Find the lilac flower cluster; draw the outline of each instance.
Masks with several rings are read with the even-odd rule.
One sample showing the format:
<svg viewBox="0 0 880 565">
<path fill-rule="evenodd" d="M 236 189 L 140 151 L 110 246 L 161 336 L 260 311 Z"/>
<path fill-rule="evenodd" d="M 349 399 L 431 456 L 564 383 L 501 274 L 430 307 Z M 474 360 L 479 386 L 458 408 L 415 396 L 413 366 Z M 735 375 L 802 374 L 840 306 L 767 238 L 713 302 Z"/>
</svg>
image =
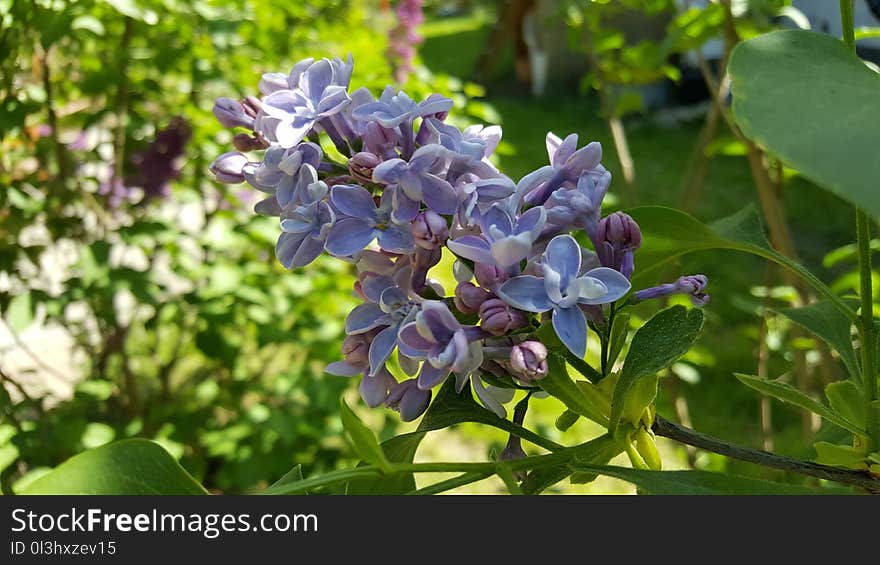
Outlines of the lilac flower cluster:
<svg viewBox="0 0 880 565">
<path fill-rule="evenodd" d="M 550 163 L 515 182 L 497 170 L 489 160 L 502 135 L 499 126 L 458 128 L 445 122 L 453 101 L 436 94 L 418 102 L 388 86 L 378 99 L 363 88 L 349 93 L 352 60 L 301 60 L 289 74 L 266 74 L 259 83 L 260 97 L 218 99 L 213 112 L 226 127 L 249 129 L 233 137 L 237 151 L 221 154 L 211 166 L 218 180 L 229 184 L 246 182 L 268 196 L 254 207 L 260 213 L 281 217 L 276 256 L 287 269 L 307 266 L 323 252 L 353 264 L 358 272 L 354 292 L 363 301 L 346 318 L 343 360 L 331 364 L 326 371 L 340 376 L 361 376 L 360 392 L 367 405 L 395 408 L 406 422 L 420 416 L 430 404 L 431 390 L 453 376 L 459 392 L 470 383 L 482 403 L 503 418 L 515 388 L 532 389 L 548 372 L 548 348 L 534 333 L 544 323 L 549 323 L 569 354 L 584 358 L 590 326 L 605 327 L 607 309 L 630 294 L 635 252 L 643 240 L 637 223 L 620 211 L 602 218 L 601 206 L 612 176 L 601 164 L 602 148 L 595 142 L 579 148 L 577 134 L 562 139 L 549 132 L 546 141 Z M 639 293 L 637 300 L 684 292 L 705 304 L 705 277 L 698 275 Z M 451 296 L 429 274 L 440 263 L 444 250 L 455 255 L 454 274 L 457 285 Z M 401 383 L 390 369 L 408 376 Z"/>
<path fill-rule="evenodd" d="M 386 54 L 388 59 L 392 66 L 394 79 L 399 84 L 405 83 L 410 73 L 413 69 L 413 61 L 416 53 L 415 46 L 421 43 L 423 39 L 417 32 L 417 28 L 423 21 L 422 0 L 399 0 L 395 11 L 397 18 L 397 23 L 389 32 L 389 42 Z"/>
</svg>

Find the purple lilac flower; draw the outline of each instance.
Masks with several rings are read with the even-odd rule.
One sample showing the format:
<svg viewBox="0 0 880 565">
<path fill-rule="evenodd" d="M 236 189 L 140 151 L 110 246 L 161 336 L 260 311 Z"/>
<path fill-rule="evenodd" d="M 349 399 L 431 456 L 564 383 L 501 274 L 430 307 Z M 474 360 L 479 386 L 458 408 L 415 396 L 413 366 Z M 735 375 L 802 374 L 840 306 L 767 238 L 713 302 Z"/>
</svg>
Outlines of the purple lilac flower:
<svg viewBox="0 0 880 565">
<path fill-rule="evenodd" d="M 372 196 L 365 188 L 355 185 L 337 185 L 332 188 L 331 201 L 337 213 L 337 221 L 328 235 L 325 247 L 330 254 L 339 257 L 349 257 L 362 250 L 376 238 L 382 250 L 404 253 L 412 252 L 414 245 L 414 240 L 408 223 L 400 223 L 393 221 L 391 211 L 391 192 L 383 192 L 378 208 Z"/>
<path fill-rule="evenodd" d="M 466 235 L 448 242 L 449 249 L 460 256 L 480 264 L 495 265 L 503 269 L 510 269 L 529 256 L 532 246 L 539 236 L 546 220 L 546 210 L 542 207 L 532 208 L 516 219 L 500 206 L 495 205 L 481 218 L 482 236 Z"/>
<path fill-rule="evenodd" d="M 263 100 L 260 114 L 255 121 L 255 125 L 269 140 L 277 142 L 281 147 L 290 148 L 302 141 L 318 122 L 340 112 L 350 101 L 347 91 L 347 85 L 350 78 L 350 71 L 324 59 L 308 65 L 306 69 L 299 71 L 295 66 L 288 80 L 289 89 L 274 90 Z M 326 121 L 321 124 L 326 128 L 330 127 Z"/>
<path fill-rule="evenodd" d="M 414 321 L 407 324 L 400 330 L 399 339 L 420 358 L 425 359 L 418 377 L 418 387 L 424 390 L 428 390 L 443 382 L 453 372 L 465 379 L 479 367 L 483 360 L 482 347 L 479 340 L 483 333 L 477 328 L 462 326 L 442 301 L 425 301 Z"/>
<path fill-rule="evenodd" d="M 281 225 L 283 232 L 279 238 L 276 247 L 276 256 L 287 269 L 303 267 L 314 261 L 323 251 L 329 233 L 336 221 L 336 215 L 325 199 L 328 189 L 324 182 L 317 181 L 310 184 L 303 192 L 302 204 L 288 214 L 282 216 Z"/>
<path fill-rule="evenodd" d="M 526 311 L 539 313 L 552 310 L 552 322 L 556 334 L 571 352 L 580 357 L 586 353 L 587 327 L 586 319 L 579 304 L 596 305 L 614 302 L 628 293 L 630 289 L 630 282 L 617 271 L 604 267 L 592 269 L 579 277 L 581 265 L 581 248 L 571 235 L 560 235 L 553 238 L 545 251 L 542 263 L 544 279 L 529 275 L 513 277 L 501 285 L 497 292 L 498 296 L 513 307 Z"/>
<path fill-rule="evenodd" d="M 247 182 L 259 190 L 269 194 L 274 194 L 277 199 L 279 207 L 283 209 L 289 206 L 296 206 L 304 202 L 304 194 L 310 184 L 318 181 L 317 169 L 321 166 L 324 155 L 322 149 L 315 143 L 307 142 L 288 149 L 275 145 L 266 151 L 262 162 L 253 170 L 246 168 L 244 172 Z"/>
<path fill-rule="evenodd" d="M 602 155 L 601 145 L 597 142 L 592 142 L 577 150 L 578 134 L 571 134 L 563 140 L 551 133 L 547 133 L 546 143 L 550 164 L 528 175 L 522 179 L 518 188 L 524 196 L 524 201 L 531 205 L 542 205 L 554 191 L 562 187 L 575 187 L 580 177 L 584 174 L 596 171 L 604 172 L 604 168 L 599 169 Z"/>
<path fill-rule="evenodd" d="M 395 188 L 395 217 L 403 221 L 411 221 L 419 211 L 419 203 L 424 202 L 428 208 L 440 214 L 451 214 L 456 210 L 458 203 L 456 192 L 450 184 L 441 176 L 446 153 L 440 145 L 427 145 L 417 150 L 408 162 L 401 159 L 391 159 L 380 164 L 373 171 L 373 181 Z"/>
</svg>

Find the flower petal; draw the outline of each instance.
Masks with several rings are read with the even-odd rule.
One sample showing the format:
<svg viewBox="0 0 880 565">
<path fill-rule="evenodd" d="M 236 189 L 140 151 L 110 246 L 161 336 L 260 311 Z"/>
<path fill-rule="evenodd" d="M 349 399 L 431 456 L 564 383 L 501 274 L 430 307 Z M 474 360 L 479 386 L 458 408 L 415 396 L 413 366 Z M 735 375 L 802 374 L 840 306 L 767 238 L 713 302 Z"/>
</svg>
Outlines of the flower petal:
<svg viewBox="0 0 880 565">
<path fill-rule="evenodd" d="M 382 330 L 379 334 L 374 337 L 369 349 L 370 375 L 376 375 L 378 371 L 384 367 L 387 360 L 393 351 L 397 342 L 398 326 L 394 325 Z"/>
<path fill-rule="evenodd" d="M 625 296 L 631 290 L 631 283 L 624 275 L 613 269 L 605 267 L 599 267 L 589 271 L 583 276 L 593 278 L 598 280 L 606 286 L 607 290 L 605 295 L 599 298 L 591 299 L 580 299 L 579 302 L 583 304 L 604 304 L 613 302 Z"/>
<path fill-rule="evenodd" d="M 402 326 L 398 334 L 398 340 L 402 349 L 408 356 L 416 358 L 424 358 L 428 352 L 435 344 L 424 337 L 419 333 L 415 321 Z"/>
<path fill-rule="evenodd" d="M 454 213 L 458 205 L 458 199 L 455 191 L 449 182 L 434 175 L 426 174 L 421 177 L 422 183 L 422 199 L 430 209 L 440 214 L 450 214 Z"/>
<path fill-rule="evenodd" d="M 431 389 L 443 382 L 450 375 L 450 370 L 448 366 L 446 367 L 437 368 L 427 362 L 424 362 L 418 376 L 418 388 L 424 391 Z"/>
<path fill-rule="evenodd" d="M 359 218 L 343 217 L 334 226 L 330 231 L 324 248 L 331 254 L 338 257 L 348 257 L 364 249 L 381 232 L 369 223 Z"/>
<path fill-rule="evenodd" d="M 359 375 L 363 373 L 363 368 L 352 364 L 346 361 L 338 361 L 331 363 L 324 369 L 326 373 L 337 376 L 349 377 Z"/>
<path fill-rule="evenodd" d="M 352 310 L 346 318 L 345 327 L 346 334 L 350 335 L 364 333 L 379 326 L 391 324 L 391 318 L 381 310 L 377 304 L 369 303 L 365 303 L 359 305 Z"/>
<path fill-rule="evenodd" d="M 580 246 L 574 238 L 566 233 L 553 238 L 548 245 L 544 255 L 544 264 L 560 275 L 559 287 L 563 292 L 567 289 L 569 285 L 578 275 L 580 269 L 582 257 Z"/>
<path fill-rule="evenodd" d="M 479 236 L 471 235 L 465 235 L 447 242 L 447 247 L 455 254 L 478 263 L 493 265 L 494 261 L 492 257 L 490 245 L 486 240 Z"/>
<path fill-rule="evenodd" d="M 398 253 L 408 253 L 413 250 L 414 244 L 414 239 L 411 231 L 407 228 L 395 224 L 391 224 L 384 230 L 378 230 L 378 242 L 381 248 L 386 251 Z"/>
<path fill-rule="evenodd" d="M 525 275 L 512 278 L 504 282 L 496 292 L 500 298 L 513 307 L 530 312 L 543 312 L 549 310 L 553 306 L 546 292 L 544 281 L 537 277 L 530 275 Z"/>
<path fill-rule="evenodd" d="M 554 329 L 557 335 L 570 351 L 580 358 L 584 356 L 586 351 L 587 333 L 587 326 L 586 319 L 580 308 L 576 306 L 569 308 L 557 308 L 553 310 L 552 321 Z"/>
<path fill-rule="evenodd" d="M 475 375 L 471 375 L 471 381 L 476 395 L 484 406 L 495 413 L 500 418 L 506 418 L 507 413 L 504 407 L 490 392 L 483 384 L 481 379 Z"/>
<path fill-rule="evenodd" d="M 335 185 L 331 191 L 331 200 L 336 209 L 344 215 L 362 219 L 375 218 L 377 208 L 371 194 L 363 187 L 356 185 Z"/>
</svg>

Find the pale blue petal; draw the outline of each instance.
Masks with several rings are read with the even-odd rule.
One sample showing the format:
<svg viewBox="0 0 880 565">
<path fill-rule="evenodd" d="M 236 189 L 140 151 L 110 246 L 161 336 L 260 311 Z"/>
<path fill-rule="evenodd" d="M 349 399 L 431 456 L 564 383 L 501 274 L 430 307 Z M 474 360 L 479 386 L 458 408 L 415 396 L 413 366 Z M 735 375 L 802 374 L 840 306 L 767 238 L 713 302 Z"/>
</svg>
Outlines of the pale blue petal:
<svg viewBox="0 0 880 565">
<path fill-rule="evenodd" d="M 606 295 L 602 297 L 594 299 L 580 299 L 579 302 L 583 304 L 604 304 L 613 302 L 625 296 L 631 290 L 631 283 L 623 274 L 613 269 L 605 267 L 600 267 L 588 271 L 584 276 L 597 279 L 605 285 L 608 289 Z"/>
<path fill-rule="evenodd" d="M 363 373 L 363 368 L 352 364 L 346 361 L 337 361 L 332 363 L 331 363 L 325 368 L 325 372 L 337 376 L 349 377 L 359 375 Z"/>
<path fill-rule="evenodd" d="M 536 313 L 547 311 L 553 306 L 546 292 L 544 281 L 536 276 L 525 275 L 512 278 L 504 282 L 497 291 L 498 296 L 507 303 L 515 308 Z"/>
<path fill-rule="evenodd" d="M 553 238 L 548 245 L 544 255 L 544 265 L 548 266 L 560 276 L 559 288 L 564 292 L 573 279 L 577 277 L 580 269 L 582 257 L 580 246 L 574 238 L 566 233 Z"/>
<path fill-rule="evenodd" d="M 586 352 L 587 332 L 587 324 L 585 316 L 579 307 L 575 306 L 570 308 L 558 308 L 553 310 L 552 321 L 555 332 L 559 338 L 567 348 L 579 358 L 583 358 Z"/>
<path fill-rule="evenodd" d="M 447 246 L 455 254 L 478 263 L 491 265 L 494 264 L 489 243 L 481 237 L 473 235 L 466 235 L 453 240 L 448 241 Z"/>
</svg>

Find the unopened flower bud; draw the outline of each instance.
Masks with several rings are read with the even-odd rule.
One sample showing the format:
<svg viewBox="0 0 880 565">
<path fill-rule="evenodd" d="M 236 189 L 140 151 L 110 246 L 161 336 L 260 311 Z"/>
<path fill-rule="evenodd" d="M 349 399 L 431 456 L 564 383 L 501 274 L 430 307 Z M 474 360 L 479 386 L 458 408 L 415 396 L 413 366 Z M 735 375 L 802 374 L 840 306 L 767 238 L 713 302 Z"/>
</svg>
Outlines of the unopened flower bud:
<svg viewBox="0 0 880 565">
<path fill-rule="evenodd" d="M 373 170 L 382 162 L 380 158 L 372 153 L 364 151 L 357 153 L 350 158 L 348 162 L 348 169 L 352 176 L 362 182 L 372 182 L 372 178 Z"/>
<path fill-rule="evenodd" d="M 254 122 L 254 117 L 248 115 L 240 102 L 231 98 L 223 97 L 216 99 L 213 109 L 214 115 L 223 126 L 228 128 L 239 127 L 253 128 Z"/>
<path fill-rule="evenodd" d="M 246 96 L 241 102 L 242 108 L 245 114 L 251 118 L 256 118 L 262 108 L 262 104 L 260 100 L 254 96 Z"/>
<path fill-rule="evenodd" d="M 513 372 L 519 377 L 527 381 L 532 381 L 540 379 L 546 376 L 548 371 L 548 366 L 547 362 L 548 352 L 547 348 L 541 343 L 537 341 L 531 340 L 522 343 L 511 348 L 510 357 L 510 366 Z"/>
<path fill-rule="evenodd" d="M 637 223 L 628 215 L 622 212 L 615 212 L 599 221 L 597 232 L 597 239 L 600 241 L 606 241 L 616 248 L 622 251 L 627 250 L 637 250 L 641 245 L 642 241 L 642 237 L 640 229 Z"/>
<path fill-rule="evenodd" d="M 505 281 L 508 277 L 507 273 L 502 269 L 493 265 L 490 265 L 477 263 L 474 267 L 474 275 L 478 283 L 481 287 L 493 289 L 500 284 Z"/>
<path fill-rule="evenodd" d="M 341 349 L 345 360 L 353 365 L 359 365 L 368 366 L 368 357 L 370 345 L 373 337 L 369 332 L 360 334 L 348 335 L 343 341 Z"/>
<path fill-rule="evenodd" d="M 523 312 L 513 308 L 499 298 L 490 298 L 481 304 L 479 310 L 479 315 L 481 320 L 480 327 L 484 330 L 494 335 L 501 336 L 512 330 L 522 328 L 528 326 L 528 320 Z"/>
<path fill-rule="evenodd" d="M 698 274 L 694 275 L 680 277 L 675 284 L 679 292 L 689 295 L 691 302 L 697 307 L 705 306 L 709 301 L 709 295 L 705 293 L 705 289 L 708 283 L 708 278 L 704 275 Z"/>
<path fill-rule="evenodd" d="M 414 420 L 423 414 L 427 409 L 431 399 L 431 390 L 420 390 L 417 385 L 416 379 L 409 379 L 393 386 L 390 391 L 385 403 L 387 407 L 400 413 L 401 420 L 407 422 Z"/>
<path fill-rule="evenodd" d="M 454 303 L 457 309 L 464 314 L 475 314 L 480 310 L 480 306 L 486 301 L 496 296 L 494 294 L 479 287 L 470 282 L 464 282 L 457 285 L 454 295 Z"/>
<path fill-rule="evenodd" d="M 432 250 L 442 246 L 444 242 L 448 239 L 449 233 L 447 224 L 445 219 L 434 211 L 429 210 L 422 213 L 418 214 L 411 224 L 411 230 L 415 240 L 416 245 L 427 250 Z"/>
<path fill-rule="evenodd" d="M 241 153 L 235 152 L 228 152 L 217 157 L 210 167 L 210 171 L 215 175 L 218 181 L 227 184 L 235 184 L 244 182 L 245 178 L 243 170 L 248 163 L 247 157 Z"/>
</svg>

